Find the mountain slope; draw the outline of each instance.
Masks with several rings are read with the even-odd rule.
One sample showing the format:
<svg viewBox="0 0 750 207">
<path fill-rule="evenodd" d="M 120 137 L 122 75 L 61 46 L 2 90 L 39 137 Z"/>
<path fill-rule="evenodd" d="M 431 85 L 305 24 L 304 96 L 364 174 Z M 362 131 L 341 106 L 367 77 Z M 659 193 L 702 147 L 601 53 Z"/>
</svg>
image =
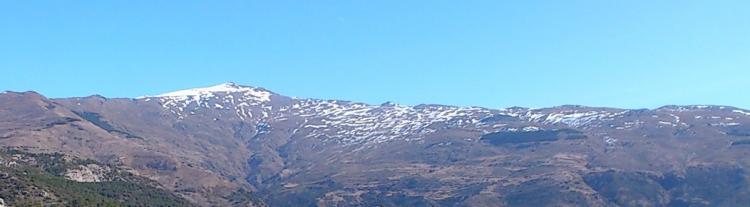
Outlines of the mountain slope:
<svg viewBox="0 0 750 207">
<path fill-rule="evenodd" d="M 32 150 L 59 152 L 121 165 L 149 178 L 200 205 L 249 205 L 294 206 L 307 205 L 330 206 L 498 206 L 686 206 L 736 206 L 747 202 L 748 186 L 746 169 L 750 164 L 747 156 L 750 149 L 750 111 L 726 106 L 667 106 L 652 110 L 642 109 L 634 110 L 577 106 L 563 106 L 540 109 L 515 108 L 497 109 L 435 105 L 407 106 L 389 103 L 376 105 L 334 100 L 303 99 L 284 96 L 265 89 L 227 83 L 206 88 L 199 88 L 134 99 L 109 99 L 97 96 L 78 98 L 48 99 L 33 93 L 0 93 L 0 116 L 9 118 L 0 119 L 0 146 L 30 146 Z"/>
<path fill-rule="evenodd" d="M 40 206 L 44 205 L 81 206 L 193 206 L 189 201 L 175 195 L 149 180 L 115 168 L 88 160 L 81 160 L 58 154 L 35 154 L 14 150 L 2 150 L 0 154 L 0 187 L 0 197 L 5 199 L 1 202 L 14 206 Z"/>
</svg>

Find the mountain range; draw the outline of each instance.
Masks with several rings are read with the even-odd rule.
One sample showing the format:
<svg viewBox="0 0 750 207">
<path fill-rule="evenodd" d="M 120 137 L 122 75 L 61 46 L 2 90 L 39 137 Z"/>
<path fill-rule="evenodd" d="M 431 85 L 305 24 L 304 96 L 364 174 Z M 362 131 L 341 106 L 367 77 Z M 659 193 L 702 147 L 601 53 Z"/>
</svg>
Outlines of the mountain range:
<svg viewBox="0 0 750 207">
<path fill-rule="evenodd" d="M 750 186 L 747 169 L 750 165 L 750 111 L 735 107 L 706 105 L 666 106 L 654 109 L 625 109 L 569 105 L 536 109 L 518 107 L 498 109 L 427 104 L 411 106 L 388 103 L 376 105 L 346 101 L 288 97 L 263 88 L 226 83 L 219 85 L 135 98 L 108 98 L 100 96 L 65 98 L 48 98 L 35 92 L 4 92 L 0 94 L 0 144 L 5 150 L 36 154 L 59 154 L 122 170 L 144 180 L 155 189 L 162 189 L 174 196 L 159 195 L 179 203 L 182 199 L 197 206 L 744 206 L 750 203 Z M 51 172 L 75 182 L 111 182 L 81 178 L 101 177 L 99 171 L 74 168 Z M 10 192 L 0 191 L 0 204 L 12 205 L 24 191 Z M 10 162 L 5 162 L 0 172 L 17 171 Z M 113 202 L 126 202 L 128 198 L 117 195 Z M 77 169 L 77 176 L 70 176 L 71 169 Z"/>
</svg>

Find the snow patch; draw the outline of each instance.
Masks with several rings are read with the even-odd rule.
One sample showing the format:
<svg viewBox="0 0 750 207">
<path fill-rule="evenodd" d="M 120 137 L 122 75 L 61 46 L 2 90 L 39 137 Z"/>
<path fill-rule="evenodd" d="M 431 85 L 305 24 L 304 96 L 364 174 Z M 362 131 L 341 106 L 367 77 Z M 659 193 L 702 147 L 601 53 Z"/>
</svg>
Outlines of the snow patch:
<svg viewBox="0 0 750 207">
<path fill-rule="evenodd" d="M 560 112 L 544 113 L 539 111 L 529 110 L 526 114 L 519 116 L 533 122 L 537 122 L 545 124 L 557 124 L 559 123 L 574 127 L 581 127 L 588 126 L 595 122 L 611 120 L 628 112 L 627 110 L 615 112 L 605 111 L 588 111 L 570 110 L 558 111 Z"/>
<path fill-rule="evenodd" d="M 612 138 L 608 136 L 605 136 L 603 139 L 606 145 L 611 146 L 615 145 L 618 140 L 616 138 Z"/>
<path fill-rule="evenodd" d="M 750 116 L 750 112 L 745 111 L 741 110 L 733 110 L 733 112 L 742 114 L 748 116 Z"/>
<path fill-rule="evenodd" d="M 526 126 L 528 127 L 524 127 L 522 130 L 526 132 L 529 132 L 537 131 L 541 130 L 537 127 L 533 126 Z"/>
<path fill-rule="evenodd" d="M 718 123 L 714 124 L 714 123 L 708 125 L 713 126 L 717 126 L 726 127 L 733 126 L 737 126 L 741 125 L 740 123 L 732 122 L 729 123 L 722 122 Z"/>
</svg>

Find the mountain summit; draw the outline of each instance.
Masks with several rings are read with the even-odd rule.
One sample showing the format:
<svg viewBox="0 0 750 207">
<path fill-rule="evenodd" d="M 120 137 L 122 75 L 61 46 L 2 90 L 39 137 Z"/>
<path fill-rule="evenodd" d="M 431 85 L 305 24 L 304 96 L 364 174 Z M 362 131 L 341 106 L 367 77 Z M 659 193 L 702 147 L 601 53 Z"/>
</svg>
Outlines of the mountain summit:
<svg viewBox="0 0 750 207">
<path fill-rule="evenodd" d="M 737 206 L 750 202 L 750 187 L 747 170 L 750 165 L 750 111 L 727 106 L 668 106 L 652 110 L 570 106 L 535 109 L 517 107 L 504 109 L 434 105 L 405 106 L 391 103 L 375 105 L 345 101 L 289 97 L 259 88 L 226 83 L 209 87 L 184 90 L 133 99 L 92 97 L 48 99 L 38 93 L 0 93 L 0 145 L 10 149 L 38 153 L 55 152 L 82 159 L 88 159 L 151 179 L 155 185 L 200 206 L 557 206 Z M 0 197 L 8 201 L 9 192 L 0 190 Z"/>
<path fill-rule="evenodd" d="M 189 89 L 176 91 L 158 95 L 154 96 L 144 96 L 138 98 L 146 98 L 153 97 L 168 98 L 178 100 L 186 100 L 190 99 L 195 100 L 199 100 L 205 98 L 209 98 L 215 96 L 216 94 L 220 94 L 241 93 L 246 96 L 254 97 L 260 101 L 269 101 L 272 93 L 266 90 L 252 87 L 239 85 L 232 82 L 229 82 L 209 87 Z"/>
<path fill-rule="evenodd" d="M 176 91 L 159 95 L 153 96 L 154 97 L 172 97 L 193 96 L 199 96 L 214 93 L 232 93 L 245 92 L 249 92 L 262 91 L 255 88 L 248 86 L 244 86 L 238 85 L 232 82 L 227 82 L 229 83 L 225 83 L 209 87 L 202 88 L 198 88 L 183 90 Z"/>
</svg>

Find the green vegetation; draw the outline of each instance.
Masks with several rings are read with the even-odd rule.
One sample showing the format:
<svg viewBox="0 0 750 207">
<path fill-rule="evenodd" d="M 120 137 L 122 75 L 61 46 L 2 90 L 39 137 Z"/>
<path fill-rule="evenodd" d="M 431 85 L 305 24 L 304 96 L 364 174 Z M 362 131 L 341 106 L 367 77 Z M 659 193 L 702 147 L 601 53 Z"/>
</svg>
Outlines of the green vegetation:
<svg viewBox="0 0 750 207">
<path fill-rule="evenodd" d="M 161 188 L 153 181 L 116 169 L 108 175 L 110 181 L 100 182 L 77 182 L 66 179 L 63 175 L 66 170 L 78 165 L 96 163 L 92 161 L 76 160 L 66 161 L 61 154 L 37 154 L 23 153 L 16 151 L 5 151 L 0 154 L 3 165 L 0 165 L 0 195 L 10 206 L 194 206 L 190 202 Z M 18 160 L 14 165 L 7 165 L 10 159 Z"/>
</svg>

